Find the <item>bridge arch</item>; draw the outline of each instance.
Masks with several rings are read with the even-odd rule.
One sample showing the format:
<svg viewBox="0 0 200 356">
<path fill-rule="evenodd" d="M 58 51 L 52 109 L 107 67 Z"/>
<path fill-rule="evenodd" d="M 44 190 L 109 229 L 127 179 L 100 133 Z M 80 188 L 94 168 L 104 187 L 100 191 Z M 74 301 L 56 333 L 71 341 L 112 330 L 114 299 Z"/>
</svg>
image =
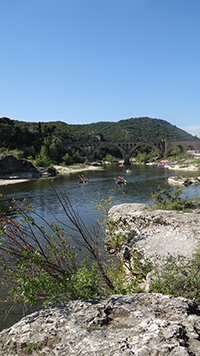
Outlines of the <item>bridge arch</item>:
<svg viewBox="0 0 200 356">
<path fill-rule="evenodd" d="M 90 163 L 94 158 L 95 153 L 102 147 L 113 147 L 117 149 L 121 154 L 123 158 L 125 164 L 129 164 L 130 162 L 129 160 L 134 150 L 140 146 L 145 146 L 145 145 L 150 147 L 158 154 L 159 158 L 166 156 L 168 149 L 173 149 L 178 146 L 182 152 L 187 152 L 187 150 L 193 148 L 196 152 L 200 151 L 200 140 L 188 141 L 169 141 L 165 140 L 153 141 L 123 141 L 104 141 L 82 142 L 65 142 L 64 145 L 65 148 L 76 148 L 83 152 L 87 158 Z"/>
<path fill-rule="evenodd" d="M 185 150 L 183 146 L 183 145 L 180 144 L 176 146 L 180 149 L 180 150 L 182 154 Z"/>
<path fill-rule="evenodd" d="M 173 148 L 178 147 L 182 150 L 180 151 L 185 153 L 189 150 L 187 149 L 195 150 L 196 152 L 200 151 L 200 140 L 198 139 L 199 140 L 183 141 L 166 141 L 166 149 L 175 149 Z"/>
<path fill-rule="evenodd" d="M 92 161 L 91 156 L 91 155 L 82 145 L 74 143 L 70 143 L 68 146 L 69 150 L 71 148 L 76 148 L 82 151 L 85 155 L 88 160 L 88 161 Z"/>
<path fill-rule="evenodd" d="M 116 148 L 121 154 L 125 165 L 126 164 L 130 164 L 130 158 L 134 150 L 138 147 L 143 145 L 150 146 L 157 153 L 159 157 L 163 157 L 162 156 L 164 152 L 165 146 L 164 140 L 156 142 L 130 141 L 124 141 L 126 142 L 120 141 L 116 142 L 110 141 L 106 141 L 84 142 L 68 142 L 65 146 L 65 147 L 72 148 L 76 148 L 80 150 L 84 153 L 88 160 L 90 162 L 94 160 L 95 153 L 100 149 L 104 147 L 111 147 Z"/>
<path fill-rule="evenodd" d="M 105 142 L 105 144 L 102 144 L 96 147 L 93 151 L 93 157 L 94 159 L 95 155 L 99 149 L 100 150 L 101 148 L 108 147 L 113 147 L 117 149 L 121 154 L 124 161 L 125 161 L 125 157 L 126 153 L 119 145 L 111 142 Z"/>
<path fill-rule="evenodd" d="M 146 142 L 140 142 L 134 146 L 129 152 L 130 154 L 130 158 L 135 149 L 141 146 L 145 146 L 143 145 L 151 147 L 158 155 L 160 159 L 162 157 L 162 153 L 159 148 L 154 145 L 154 144 Z"/>
<path fill-rule="evenodd" d="M 188 150 L 186 151 L 195 151 L 195 149 L 193 145 L 188 145 L 186 149 Z"/>
</svg>

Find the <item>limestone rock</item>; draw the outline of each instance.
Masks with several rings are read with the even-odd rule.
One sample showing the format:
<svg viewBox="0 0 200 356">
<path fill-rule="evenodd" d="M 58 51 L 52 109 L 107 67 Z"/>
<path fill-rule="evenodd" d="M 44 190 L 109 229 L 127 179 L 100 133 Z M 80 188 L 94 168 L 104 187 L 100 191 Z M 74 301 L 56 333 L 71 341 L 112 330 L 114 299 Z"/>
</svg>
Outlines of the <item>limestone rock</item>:
<svg viewBox="0 0 200 356">
<path fill-rule="evenodd" d="M 46 308 L 27 316 L 7 330 L 3 330 L 0 334 L 0 356 L 33 355 L 54 356 L 120 356 L 125 355 L 146 356 L 150 355 L 155 356 L 184 356 L 191 355 L 196 356 L 200 355 L 200 309 L 196 303 L 183 298 L 176 298 L 159 294 L 142 294 L 115 295 L 103 298 L 97 298 L 86 301 L 73 301 L 55 306 L 51 305 Z"/>
<path fill-rule="evenodd" d="M 189 213 L 185 213 L 173 211 L 155 210 L 157 211 L 148 211 L 146 204 L 121 204 L 111 208 L 109 213 L 111 219 L 119 222 L 118 228 L 116 230 L 116 234 L 124 228 L 127 222 L 131 229 L 126 231 L 127 239 L 121 246 L 121 251 L 125 250 L 125 248 L 132 249 L 136 246 L 139 250 L 143 252 L 145 257 L 150 258 L 155 255 L 159 255 L 161 256 L 169 254 L 175 255 L 180 254 L 186 257 L 190 257 L 200 245 L 200 218 L 199 211 Z M 106 246 L 109 252 L 113 248 L 112 241 L 108 238 L 106 242 Z M 118 252 L 118 256 L 121 260 L 122 258 Z"/>
</svg>

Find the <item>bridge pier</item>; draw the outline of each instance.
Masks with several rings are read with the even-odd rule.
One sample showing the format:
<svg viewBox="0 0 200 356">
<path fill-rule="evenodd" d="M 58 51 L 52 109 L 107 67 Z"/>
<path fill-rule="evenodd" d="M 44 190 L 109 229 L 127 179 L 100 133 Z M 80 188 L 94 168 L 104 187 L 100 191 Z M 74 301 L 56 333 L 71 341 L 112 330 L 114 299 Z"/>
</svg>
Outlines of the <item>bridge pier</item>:
<svg viewBox="0 0 200 356">
<path fill-rule="evenodd" d="M 94 155 L 91 153 L 89 153 L 88 152 L 87 157 L 89 164 L 91 161 L 92 163 L 94 159 Z"/>
<path fill-rule="evenodd" d="M 124 154 L 123 157 L 124 161 L 124 165 L 130 165 L 131 164 L 130 161 L 130 155 L 128 154 Z"/>
</svg>

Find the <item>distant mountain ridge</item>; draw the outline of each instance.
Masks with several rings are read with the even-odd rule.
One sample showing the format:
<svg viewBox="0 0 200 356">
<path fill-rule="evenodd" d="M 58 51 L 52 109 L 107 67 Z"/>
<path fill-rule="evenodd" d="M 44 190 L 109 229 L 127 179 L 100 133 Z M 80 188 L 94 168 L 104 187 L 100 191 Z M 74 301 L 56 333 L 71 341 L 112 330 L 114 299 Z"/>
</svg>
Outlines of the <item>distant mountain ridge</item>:
<svg viewBox="0 0 200 356">
<path fill-rule="evenodd" d="M 171 140 L 181 140 L 185 141 L 198 140 L 200 139 L 175 126 L 164 120 L 160 119 L 145 117 L 141 117 L 137 118 L 133 118 L 117 121 L 119 122 L 100 122 L 88 124 L 68 124 L 61 121 L 41 122 L 41 128 L 45 125 L 55 125 L 54 134 L 62 133 L 62 136 L 66 136 L 72 140 L 83 141 L 92 141 L 97 140 L 98 137 L 107 141 L 133 141 L 137 140 L 144 141 L 151 141 L 164 139 Z M 16 126 L 23 127 L 34 130 L 38 127 L 38 123 L 32 122 L 25 122 L 14 120 Z"/>
</svg>

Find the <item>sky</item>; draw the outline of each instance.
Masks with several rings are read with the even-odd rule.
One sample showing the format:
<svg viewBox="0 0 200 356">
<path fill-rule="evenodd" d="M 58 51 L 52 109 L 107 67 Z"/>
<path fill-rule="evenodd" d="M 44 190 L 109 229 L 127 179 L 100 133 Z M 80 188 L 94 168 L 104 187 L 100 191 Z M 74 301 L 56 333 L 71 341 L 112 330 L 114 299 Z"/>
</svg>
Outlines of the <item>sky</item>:
<svg viewBox="0 0 200 356">
<path fill-rule="evenodd" d="M 145 116 L 165 120 L 188 132 L 200 136 L 200 0 L 50 0 L 0 0 L 0 18 L 1 22 L 0 33 L 0 116 L 22 121 L 35 122 L 61 121 L 71 124 L 85 124 L 103 121 L 117 122 L 119 120 Z"/>
</svg>

